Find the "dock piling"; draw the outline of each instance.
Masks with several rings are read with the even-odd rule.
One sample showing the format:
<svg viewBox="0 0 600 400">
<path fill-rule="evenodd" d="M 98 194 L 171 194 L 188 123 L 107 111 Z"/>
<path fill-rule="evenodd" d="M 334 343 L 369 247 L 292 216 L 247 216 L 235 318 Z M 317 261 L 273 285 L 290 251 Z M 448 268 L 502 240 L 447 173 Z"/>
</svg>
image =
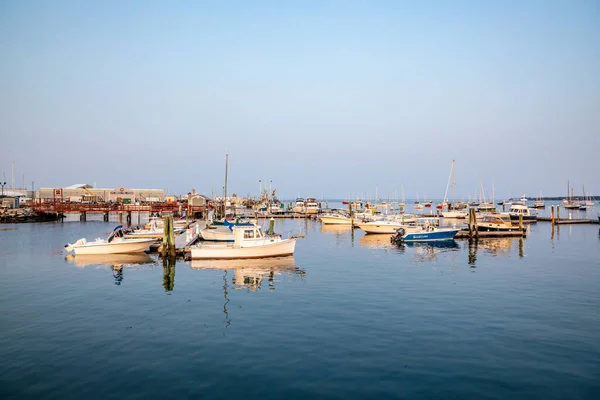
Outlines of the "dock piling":
<svg viewBox="0 0 600 400">
<path fill-rule="evenodd" d="M 554 205 L 552 205 L 551 208 L 551 224 L 554 225 L 555 223 L 555 219 L 554 215 L 555 217 L 554 210 Z"/>
</svg>

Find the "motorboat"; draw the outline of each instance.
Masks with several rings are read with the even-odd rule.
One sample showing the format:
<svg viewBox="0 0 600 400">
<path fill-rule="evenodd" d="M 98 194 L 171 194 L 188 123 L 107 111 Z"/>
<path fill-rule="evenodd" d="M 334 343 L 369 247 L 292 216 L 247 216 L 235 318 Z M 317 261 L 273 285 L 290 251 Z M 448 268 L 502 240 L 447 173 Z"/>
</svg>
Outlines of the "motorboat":
<svg viewBox="0 0 600 400">
<path fill-rule="evenodd" d="M 316 198 L 307 198 L 305 203 L 306 209 L 306 213 L 309 214 L 315 215 L 316 214 L 320 211 L 320 207 L 318 202 L 317 202 Z"/>
<path fill-rule="evenodd" d="M 460 230 L 460 228 L 448 227 L 439 227 L 428 224 L 424 224 L 408 228 L 403 227 L 398 229 L 395 235 L 390 238 L 392 243 L 397 244 L 412 242 L 425 242 L 438 241 L 453 240 L 456 235 Z"/>
<path fill-rule="evenodd" d="M 521 215 L 524 222 L 537 222 L 537 215 L 531 213 L 529 208 L 527 206 L 520 204 L 513 204 L 508 212 L 510 219 L 514 221 L 518 221 Z"/>
<path fill-rule="evenodd" d="M 234 237 L 234 243 L 216 243 L 212 244 L 204 243 L 190 247 L 190 253 L 191 259 L 236 259 L 257 258 L 280 257 L 293 255 L 295 248 L 297 238 L 303 236 L 291 236 L 288 238 L 284 238 L 280 235 L 265 235 L 258 225 L 252 226 L 237 226 L 233 227 Z"/>
<path fill-rule="evenodd" d="M 304 198 L 297 198 L 295 201 L 293 208 L 293 212 L 296 213 L 305 213 L 306 211 L 306 207 Z"/>
<path fill-rule="evenodd" d="M 153 238 L 145 239 L 125 239 L 123 231 L 123 226 L 119 224 L 106 239 L 99 238 L 94 241 L 88 241 L 84 238 L 78 240 L 74 243 L 65 245 L 65 250 L 69 252 L 73 251 L 76 255 L 83 254 L 111 254 L 134 253 L 144 252 L 157 240 Z"/>
<path fill-rule="evenodd" d="M 339 211 L 333 211 L 333 212 L 320 215 L 319 218 L 322 224 L 328 224 L 347 225 L 351 225 L 353 220 L 348 213 L 343 212 Z M 356 219 L 355 219 L 355 221 L 361 221 Z"/>
<path fill-rule="evenodd" d="M 385 217 L 375 221 L 369 221 L 356 224 L 359 228 L 363 230 L 368 234 L 393 234 L 400 228 L 411 222 L 415 222 L 415 218 L 412 216 L 394 216 L 394 218 Z"/>
<path fill-rule="evenodd" d="M 480 232 L 487 232 L 496 231 L 503 232 L 518 231 L 519 227 L 512 223 L 510 215 L 507 213 L 495 213 L 483 216 L 482 220 L 476 222 L 476 229 Z"/>
</svg>

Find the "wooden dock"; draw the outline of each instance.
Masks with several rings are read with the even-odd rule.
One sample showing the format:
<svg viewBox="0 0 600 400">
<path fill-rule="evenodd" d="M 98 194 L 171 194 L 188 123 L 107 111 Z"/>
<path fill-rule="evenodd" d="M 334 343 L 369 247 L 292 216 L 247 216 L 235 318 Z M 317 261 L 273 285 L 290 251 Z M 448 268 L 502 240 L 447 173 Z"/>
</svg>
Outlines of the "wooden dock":
<svg viewBox="0 0 600 400">
<path fill-rule="evenodd" d="M 499 238 L 516 237 L 514 238 L 526 237 L 526 231 L 524 230 L 522 231 L 510 231 L 506 232 L 498 231 L 489 231 L 491 232 L 484 231 L 476 233 L 473 233 L 472 238 L 475 239 L 480 238 L 478 239 L 493 238 Z M 468 230 L 458 232 L 454 239 L 470 239 L 471 237 Z"/>
<path fill-rule="evenodd" d="M 599 221 L 596 219 L 573 219 L 563 218 L 559 219 L 555 218 L 554 220 L 554 224 L 599 224 Z M 538 221 L 543 222 L 552 222 L 552 218 L 550 217 L 538 217 Z"/>
</svg>

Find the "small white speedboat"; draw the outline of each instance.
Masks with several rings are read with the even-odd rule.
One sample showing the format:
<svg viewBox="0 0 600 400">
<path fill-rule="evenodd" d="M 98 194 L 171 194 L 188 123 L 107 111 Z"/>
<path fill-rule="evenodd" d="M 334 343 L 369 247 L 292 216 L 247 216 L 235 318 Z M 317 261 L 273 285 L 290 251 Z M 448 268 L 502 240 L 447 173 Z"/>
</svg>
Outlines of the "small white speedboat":
<svg viewBox="0 0 600 400">
<path fill-rule="evenodd" d="M 134 253 L 145 252 L 156 239 L 125 239 L 121 224 L 114 229 L 107 239 L 97 239 L 94 241 L 88 241 L 84 238 L 78 240 L 73 244 L 69 244 L 65 245 L 65 250 L 76 254 L 111 254 Z"/>
</svg>

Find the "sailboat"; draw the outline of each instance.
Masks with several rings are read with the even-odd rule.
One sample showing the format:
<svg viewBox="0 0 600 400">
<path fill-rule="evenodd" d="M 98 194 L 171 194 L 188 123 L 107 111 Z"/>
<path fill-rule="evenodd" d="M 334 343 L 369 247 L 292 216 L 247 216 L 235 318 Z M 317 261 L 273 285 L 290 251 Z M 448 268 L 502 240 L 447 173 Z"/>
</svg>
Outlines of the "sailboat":
<svg viewBox="0 0 600 400">
<path fill-rule="evenodd" d="M 567 190 L 568 195 L 567 198 L 562 201 L 562 207 L 566 209 L 578 209 L 579 207 L 579 203 L 574 201 L 573 199 L 572 192 L 572 188 L 570 188 L 569 181 L 567 181 L 567 186 L 568 192 Z"/>
<path fill-rule="evenodd" d="M 579 210 L 583 211 L 587 211 L 591 205 L 593 205 L 593 201 L 592 203 L 591 200 L 587 200 L 586 198 L 584 185 L 583 187 L 582 185 L 583 193 L 583 201 L 580 203 Z M 590 202 L 591 204 L 589 204 Z"/>
<path fill-rule="evenodd" d="M 441 213 L 442 216 L 446 218 L 467 218 L 467 211 L 460 211 L 454 208 L 450 209 L 447 196 L 448 188 L 450 184 L 452 178 L 452 200 L 454 203 L 456 182 L 455 179 L 455 160 L 452 160 L 452 163 L 447 185 L 442 206 L 442 211 L 444 207 L 448 207 L 447 211 Z"/>
<path fill-rule="evenodd" d="M 496 210 L 496 206 L 492 203 L 487 202 L 485 199 L 485 193 L 481 180 L 480 178 L 481 194 L 481 200 L 477 210 L 480 212 L 493 212 Z"/>
<path fill-rule="evenodd" d="M 545 208 L 545 204 L 542 198 L 542 194 L 540 190 L 540 196 L 539 198 L 535 200 L 534 205 L 530 208 Z"/>
</svg>

